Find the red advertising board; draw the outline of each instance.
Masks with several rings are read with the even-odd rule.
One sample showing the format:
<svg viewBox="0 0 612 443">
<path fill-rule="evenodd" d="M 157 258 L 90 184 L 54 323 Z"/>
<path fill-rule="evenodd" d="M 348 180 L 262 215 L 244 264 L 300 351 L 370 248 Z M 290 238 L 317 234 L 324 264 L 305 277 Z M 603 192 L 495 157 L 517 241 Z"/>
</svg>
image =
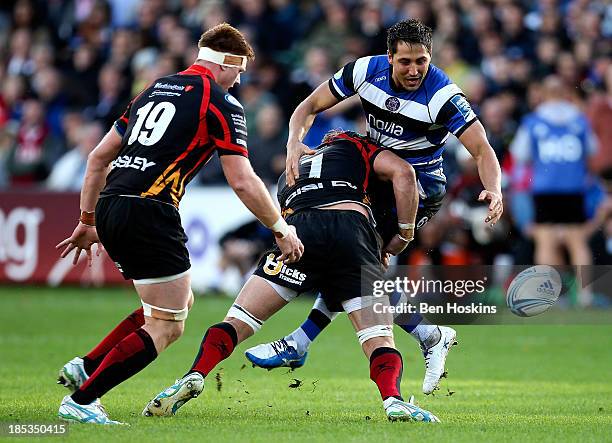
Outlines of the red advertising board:
<svg viewBox="0 0 612 443">
<path fill-rule="evenodd" d="M 83 254 L 76 267 L 72 263 L 73 256 L 61 260 L 54 246 L 71 234 L 76 225 L 79 213 L 79 195 L 75 193 L 57 193 L 17 191 L 13 192 L 0 192 L 0 283 L 44 284 L 54 286 L 67 283 L 86 285 L 124 284 L 125 281 L 105 252 L 98 257 L 94 257 L 93 265 L 89 267 Z"/>
</svg>

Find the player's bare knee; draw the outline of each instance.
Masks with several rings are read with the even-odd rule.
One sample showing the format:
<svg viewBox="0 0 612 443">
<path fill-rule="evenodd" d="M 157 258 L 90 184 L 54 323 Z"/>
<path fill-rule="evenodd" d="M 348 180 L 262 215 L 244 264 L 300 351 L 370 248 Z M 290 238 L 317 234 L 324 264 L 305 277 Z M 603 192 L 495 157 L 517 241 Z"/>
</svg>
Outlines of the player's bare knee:
<svg viewBox="0 0 612 443">
<path fill-rule="evenodd" d="M 180 338 L 183 334 L 184 330 L 184 321 L 165 321 L 166 331 L 166 337 L 169 344 L 174 342 Z"/>
<path fill-rule="evenodd" d="M 371 345 L 378 347 L 395 347 L 394 342 L 394 337 L 392 336 L 388 336 L 386 337 L 375 337 L 370 339 L 365 343 L 369 343 Z"/>
</svg>

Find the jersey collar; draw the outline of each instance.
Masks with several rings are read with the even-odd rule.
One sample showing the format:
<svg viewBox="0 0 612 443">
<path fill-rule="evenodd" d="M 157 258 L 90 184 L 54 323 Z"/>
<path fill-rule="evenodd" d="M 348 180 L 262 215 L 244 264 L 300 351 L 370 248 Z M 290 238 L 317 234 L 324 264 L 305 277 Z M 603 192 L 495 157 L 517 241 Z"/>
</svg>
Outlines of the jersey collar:
<svg viewBox="0 0 612 443">
<path fill-rule="evenodd" d="M 192 64 L 190 67 L 183 71 L 179 72 L 180 75 L 203 75 L 211 78 L 215 81 L 215 78 L 211 71 L 207 68 L 203 66 L 196 64 Z"/>
</svg>

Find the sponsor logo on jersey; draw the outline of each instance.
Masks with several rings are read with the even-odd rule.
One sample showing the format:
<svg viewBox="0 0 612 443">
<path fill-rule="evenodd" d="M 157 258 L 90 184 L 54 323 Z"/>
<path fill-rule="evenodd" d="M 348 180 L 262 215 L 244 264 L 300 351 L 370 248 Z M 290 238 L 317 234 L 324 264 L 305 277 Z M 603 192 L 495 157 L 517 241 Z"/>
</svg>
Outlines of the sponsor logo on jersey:
<svg viewBox="0 0 612 443">
<path fill-rule="evenodd" d="M 231 114 L 232 122 L 233 120 L 234 125 L 239 126 L 246 128 L 246 120 L 243 114 Z"/>
<path fill-rule="evenodd" d="M 389 110 L 393 112 L 397 111 L 398 110 L 400 106 L 400 102 L 398 98 L 396 97 L 389 97 L 385 102 L 385 107 Z"/>
<path fill-rule="evenodd" d="M 470 105 L 464 97 L 460 95 L 456 95 L 451 99 L 451 103 L 457 108 L 466 121 L 470 116 L 472 110 Z"/>
<path fill-rule="evenodd" d="M 154 91 L 147 97 L 151 98 L 157 96 L 181 96 L 182 94 L 183 93 L 168 91 Z"/>
<path fill-rule="evenodd" d="M 427 216 L 425 216 L 421 218 L 416 225 L 416 229 L 420 229 L 423 226 L 429 221 L 429 217 Z"/>
<path fill-rule="evenodd" d="M 243 107 L 237 99 L 230 94 L 228 93 L 226 93 L 224 97 L 227 102 L 242 109 Z"/>
<path fill-rule="evenodd" d="M 155 162 L 149 162 L 146 158 L 140 157 L 133 157 L 125 155 L 117 158 L 111 164 L 111 169 L 118 168 L 131 168 L 139 170 L 144 171 L 151 166 L 155 165 Z"/>
<path fill-rule="evenodd" d="M 404 131 L 403 127 L 393 122 L 387 122 L 381 119 L 376 119 L 372 114 L 368 114 L 368 124 L 372 127 L 380 131 L 388 133 L 398 137 L 402 135 Z"/>
<path fill-rule="evenodd" d="M 355 190 L 359 189 L 354 185 L 353 184 L 347 181 L 341 180 L 332 180 L 332 182 L 331 183 L 333 187 L 349 187 Z"/>
<path fill-rule="evenodd" d="M 274 254 L 271 253 L 266 256 L 266 261 L 263 267 L 264 273 L 271 276 L 278 276 L 280 279 L 299 286 L 305 281 L 307 275 L 295 269 L 289 267 L 281 261 L 277 261 Z"/>
<path fill-rule="evenodd" d="M 194 86 L 192 85 L 188 85 L 186 86 L 185 87 L 185 92 L 188 92 L 192 90 L 193 88 L 194 90 Z"/>
<path fill-rule="evenodd" d="M 374 82 L 378 82 L 383 81 L 387 79 L 387 76 L 385 75 L 378 77 L 374 80 Z"/>
<path fill-rule="evenodd" d="M 182 91 L 185 90 L 185 86 L 172 84 L 166 83 L 157 82 L 154 86 L 154 89 L 166 89 L 178 91 Z"/>
<path fill-rule="evenodd" d="M 305 185 L 298 188 L 289 195 L 286 200 L 285 204 L 287 205 L 297 196 L 302 194 L 302 193 L 314 190 L 323 189 L 323 183 L 319 182 L 320 183 L 314 183 Z"/>
</svg>

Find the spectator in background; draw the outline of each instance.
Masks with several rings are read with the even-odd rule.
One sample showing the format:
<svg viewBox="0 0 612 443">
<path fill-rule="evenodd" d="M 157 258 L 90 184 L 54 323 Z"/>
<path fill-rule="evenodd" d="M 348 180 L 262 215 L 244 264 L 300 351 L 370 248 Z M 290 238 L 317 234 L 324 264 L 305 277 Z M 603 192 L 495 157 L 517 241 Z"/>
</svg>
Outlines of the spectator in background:
<svg viewBox="0 0 612 443">
<path fill-rule="evenodd" d="M 240 88 L 241 103 L 244 105 L 247 128 L 247 132 L 250 134 L 255 132 L 255 127 L 256 117 L 260 110 L 266 105 L 272 103 L 276 104 L 277 100 L 274 94 L 262 87 L 258 78 L 250 77 Z"/>
<path fill-rule="evenodd" d="M 486 131 L 487 139 L 494 150 L 499 161 L 503 163 L 506 151 L 510 143 L 515 129 L 512 124 L 512 120 L 508 111 L 508 108 L 501 97 L 496 96 L 486 99 L 481 108 L 480 116 Z"/>
<path fill-rule="evenodd" d="M 299 66 L 291 73 L 290 80 L 290 87 L 292 99 L 289 106 L 292 110 L 316 88 L 320 84 L 330 77 L 333 73 L 330 59 L 329 52 L 324 46 L 312 46 L 305 53 L 303 66 Z"/>
<path fill-rule="evenodd" d="M 126 105 L 122 92 L 124 84 L 120 69 L 110 64 L 106 64 L 102 68 L 98 76 L 99 96 L 98 101 L 96 105 L 85 109 L 85 113 L 88 118 L 93 119 L 101 120 L 105 127 L 111 127 L 114 122 L 122 113 Z"/>
<path fill-rule="evenodd" d="M 57 141 L 53 139 L 49 127 L 45 121 L 45 111 L 44 106 L 38 99 L 27 99 L 23 106 L 23 114 L 15 140 L 9 152 L 6 164 L 6 168 L 10 186 L 30 186 L 35 185 L 45 180 L 53 164 L 59 156 L 61 147 Z"/>
<path fill-rule="evenodd" d="M 136 24 L 138 8 L 140 4 L 144 0 L 106 0 L 111 8 L 111 24 L 114 29 L 118 28 L 134 26 Z"/>
<path fill-rule="evenodd" d="M 15 28 L 26 28 L 31 30 L 35 30 L 40 24 L 40 18 L 37 14 L 34 8 L 33 0 L 18 0 L 15 4 L 13 11 L 13 22 Z"/>
<path fill-rule="evenodd" d="M 135 51 L 140 45 L 138 34 L 128 29 L 117 29 L 112 33 L 110 52 L 107 62 L 107 64 L 111 64 L 121 71 L 126 76 L 131 76 L 130 63 Z"/>
<path fill-rule="evenodd" d="M 22 105 L 26 90 L 26 82 L 22 76 L 12 75 L 8 75 L 6 77 L 0 86 L 0 130 L 5 129 L 5 125 L 12 121 L 16 122 L 21 116 L 21 105 Z"/>
<path fill-rule="evenodd" d="M 287 131 L 281 108 L 272 102 L 263 106 L 259 111 L 256 117 L 256 124 L 254 133 L 249 138 L 249 143 L 250 161 L 256 173 L 268 184 L 275 184 L 279 176 L 285 170 Z"/>
<path fill-rule="evenodd" d="M 612 264 L 612 168 L 603 172 L 602 177 L 606 194 L 595 215 L 589 225 L 589 233 L 594 234 L 592 238 L 593 250 L 594 264 L 599 265 L 608 265 Z M 601 292 L 606 293 L 610 288 L 602 288 Z"/>
<path fill-rule="evenodd" d="M 587 117 L 569 100 L 568 87 L 558 76 L 550 76 L 543 80 L 542 89 L 543 101 L 535 110 L 524 118 L 511 146 L 512 155 L 518 164 L 531 163 L 533 173 L 531 185 L 535 214 L 533 233 L 535 244 L 535 260 L 536 264 L 559 265 L 564 264 L 563 249 L 567 250 L 572 265 L 591 265 L 592 256 L 587 243 L 585 204 L 585 196 L 588 172 L 587 167 L 588 157 L 596 151 L 595 141 Z M 587 305 L 589 300 L 582 300 Z"/>
<path fill-rule="evenodd" d="M 560 49 L 559 42 L 555 37 L 543 36 L 538 41 L 536 48 L 536 59 L 534 73 L 538 79 L 553 74 L 555 70 L 556 62 Z"/>
<path fill-rule="evenodd" d="M 22 75 L 29 76 L 33 74 L 35 68 L 34 63 L 31 57 L 30 52 L 32 44 L 32 33 L 28 29 L 22 28 L 14 31 L 10 37 L 7 69 L 8 75 Z"/>
<path fill-rule="evenodd" d="M 53 166 L 51 173 L 46 181 L 46 188 L 53 191 L 72 191 L 77 192 L 81 190 L 85 173 L 88 154 L 98 145 L 104 134 L 104 129 L 99 122 L 91 122 L 77 128 L 77 137 L 76 144 L 73 144 L 70 150 L 63 155 Z"/>
<path fill-rule="evenodd" d="M 324 47 L 328 53 L 334 66 L 339 65 L 341 58 L 345 55 L 346 51 L 345 42 L 356 35 L 351 23 L 348 7 L 339 0 L 331 0 L 322 4 L 323 14 L 323 19 L 302 43 L 305 49 L 313 46 Z"/>
<path fill-rule="evenodd" d="M 98 95 L 98 77 L 100 65 L 98 59 L 98 55 L 95 49 L 90 45 L 83 43 L 75 49 L 65 71 L 65 77 L 66 83 L 71 85 L 78 84 L 78 88 L 72 87 L 67 89 L 68 98 L 71 104 L 78 107 L 83 108 L 94 105 Z"/>
<path fill-rule="evenodd" d="M 98 50 L 103 50 L 107 48 L 110 42 L 112 35 L 110 27 L 110 9 L 108 4 L 103 0 L 93 0 L 95 1 L 75 2 L 77 22 L 76 40 L 86 42 Z"/>
<path fill-rule="evenodd" d="M 55 64 L 55 50 L 50 44 L 44 43 L 38 43 L 32 46 L 31 52 L 32 60 L 34 67 L 34 72 L 44 69 L 53 68 Z"/>
<path fill-rule="evenodd" d="M 605 93 L 594 95 L 589 102 L 587 109 L 587 114 L 591 123 L 593 130 L 597 137 L 599 144 L 599 148 L 597 154 L 592 157 L 591 168 L 595 173 L 600 174 L 607 170 L 612 170 L 612 62 L 607 67 L 605 74 Z"/>
<path fill-rule="evenodd" d="M 214 278 L 210 283 L 211 291 L 230 294 L 235 294 L 243 285 L 252 272 L 255 265 L 264 252 L 273 244 L 274 240 L 270 230 L 265 228 L 258 220 L 253 220 L 225 233 L 218 242 L 221 249 L 221 255 L 219 259 L 218 270 Z M 238 272 L 239 278 L 235 280 L 233 273 Z"/>
<path fill-rule="evenodd" d="M 566 51 L 560 53 L 557 58 L 556 73 L 567 87 L 580 91 L 581 73 L 572 53 Z"/>
<path fill-rule="evenodd" d="M 457 46 L 452 41 L 446 41 L 441 44 L 440 48 L 434 55 L 436 65 L 443 69 L 452 80 L 463 90 L 466 82 L 471 73 L 472 69 L 460 56 Z"/>
<path fill-rule="evenodd" d="M 62 121 L 66 105 L 66 99 L 63 92 L 62 77 L 60 72 L 51 67 L 37 71 L 32 80 L 32 86 L 38 97 L 42 102 L 45 108 L 46 121 L 53 136 L 57 138 L 63 138 Z"/>
<path fill-rule="evenodd" d="M 508 55 L 512 57 L 532 57 L 535 44 L 535 39 L 532 32 L 524 26 L 524 14 L 521 6 L 516 2 L 508 2 L 499 8 L 502 28 L 502 34 L 504 41 L 505 50 Z"/>
<path fill-rule="evenodd" d="M 365 40 L 366 44 L 365 53 L 382 53 L 386 52 L 386 29 L 383 23 L 382 11 L 376 4 L 364 2 L 358 14 L 358 31 L 361 37 Z"/>
</svg>

